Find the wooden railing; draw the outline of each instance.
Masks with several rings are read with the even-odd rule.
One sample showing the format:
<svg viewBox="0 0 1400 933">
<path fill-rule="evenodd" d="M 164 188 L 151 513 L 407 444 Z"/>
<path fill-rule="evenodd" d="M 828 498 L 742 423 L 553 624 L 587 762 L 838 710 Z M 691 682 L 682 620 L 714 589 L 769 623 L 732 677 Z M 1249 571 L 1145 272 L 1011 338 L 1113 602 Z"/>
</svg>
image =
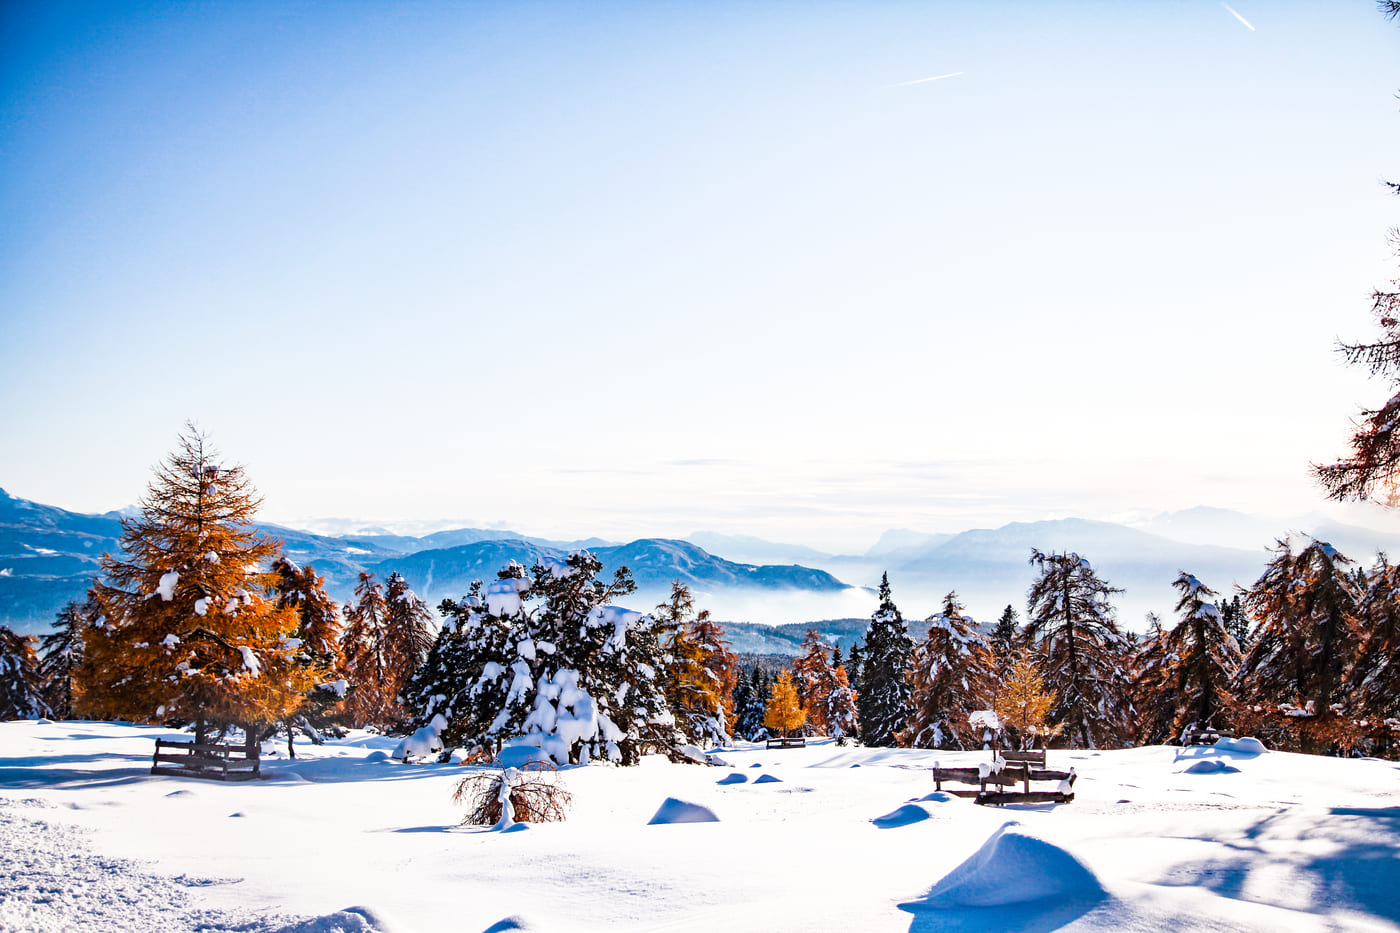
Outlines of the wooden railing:
<svg viewBox="0 0 1400 933">
<path fill-rule="evenodd" d="M 259 748 L 240 745 L 214 744 L 198 744 L 194 742 L 157 739 L 151 773 L 228 781 L 256 779 L 260 772 Z"/>
</svg>

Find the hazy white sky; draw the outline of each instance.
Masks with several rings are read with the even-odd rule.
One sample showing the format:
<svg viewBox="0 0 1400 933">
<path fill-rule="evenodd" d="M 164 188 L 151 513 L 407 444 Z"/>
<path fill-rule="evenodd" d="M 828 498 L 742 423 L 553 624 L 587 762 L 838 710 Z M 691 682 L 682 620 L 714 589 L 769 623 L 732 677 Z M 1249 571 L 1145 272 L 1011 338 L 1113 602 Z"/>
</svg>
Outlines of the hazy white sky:
<svg viewBox="0 0 1400 933">
<path fill-rule="evenodd" d="M 1387 393 L 1339 364 L 1334 339 L 1369 336 L 1368 292 L 1396 274 L 1384 238 L 1400 211 L 1378 179 L 1400 177 L 1400 30 L 1366 1 L 1179 3 L 172 4 L 12 2 L 0 9 L 0 485 L 16 495 L 90 512 L 134 502 L 185 420 L 194 418 L 265 494 L 265 517 L 455 518 L 557 537 L 679 535 L 702 527 L 852 551 L 892 526 L 944 531 L 1070 514 L 1099 519 L 1203 504 L 1282 514 L 1321 507 L 1306 466 L 1342 453 L 1350 416 Z"/>
</svg>

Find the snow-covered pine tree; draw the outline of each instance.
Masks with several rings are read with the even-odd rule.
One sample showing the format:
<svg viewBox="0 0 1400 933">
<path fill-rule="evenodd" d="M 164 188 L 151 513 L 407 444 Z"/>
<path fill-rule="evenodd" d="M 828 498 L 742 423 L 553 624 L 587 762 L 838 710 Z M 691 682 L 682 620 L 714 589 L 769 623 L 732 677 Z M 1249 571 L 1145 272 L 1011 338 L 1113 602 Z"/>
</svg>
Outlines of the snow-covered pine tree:
<svg viewBox="0 0 1400 933">
<path fill-rule="evenodd" d="M 1233 703 L 1232 685 L 1242 660 L 1238 645 L 1225 627 L 1221 612 L 1211 600 L 1218 595 L 1192 575 L 1182 571 L 1173 585 L 1181 592 L 1176 608 L 1180 621 L 1163 637 L 1164 659 L 1162 700 L 1170 703 L 1174 710 L 1172 734 L 1178 736 L 1191 724 L 1223 726 L 1227 708 Z"/>
<path fill-rule="evenodd" d="M 1050 721 L 1061 725 L 1071 744 L 1090 748 L 1121 744 L 1129 736 L 1133 717 L 1127 671 L 1127 653 L 1132 649 L 1117 627 L 1109 597 L 1121 591 L 1099 578 L 1088 561 L 1075 553 L 1044 553 L 1033 547 L 1030 562 L 1040 574 L 1028 592 L 1029 618 L 1021 637 L 1040 652 L 1047 690 L 1055 697 Z"/>
<path fill-rule="evenodd" d="M 388 608 L 382 585 L 368 572 L 361 572 L 354 594 L 355 600 L 345 607 L 345 623 L 341 641 L 345 678 L 351 686 L 343 708 L 350 725 L 388 731 L 402 724 L 406 712 L 398 702 L 399 684 L 395 676 L 396 668 L 395 648 L 388 625 Z"/>
<path fill-rule="evenodd" d="M 635 590 L 629 571 L 622 567 L 609 582 L 598 578 L 602 566 L 594 555 L 580 550 L 561 563 L 537 564 L 528 575 L 517 564 L 504 569 L 495 581 L 458 604 L 443 603 L 447 623 L 426 664 L 406 693 L 420 707 L 418 721 L 442 717 L 435 725 L 446 747 L 458 746 L 487 756 L 497 753 L 506 741 L 536 745 L 561 765 L 599 759 L 634 764 L 649 742 L 672 748 L 679 736 L 660 683 L 667 663 L 661 624 L 652 616 L 618 608 L 610 602 Z"/>
<path fill-rule="evenodd" d="M 41 641 L 40 675 L 44 686 L 44 695 L 50 717 L 56 719 L 69 719 L 74 717 L 79 701 L 74 689 L 74 682 L 82 677 L 84 630 L 96 623 L 98 611 L 94 602 L 89 598 L 83 602 L 70 601 L 61 609 L 52 625 L 54 631 L 44 636 Z"/>
<path fill-rule="evenodd" d="M 692 595 L 684 582 L 674 581 L 669 601 L 657 606 L 654 613 L 671 659 L 664 672 L 665 694 L 685 740 L 697 746 L 725 744 L 730 741 L 732 714 L 730 704 L 737 677 L 737 656 L 730 650 L 722 628 L 711 619 L 708 609 L 695 614 Z"/>
<path fill-rule="evenodd" d="M 906 675 L 912 659 L 913 643 L 902 615 L 892 599 L 887 573 L 882 575 L 879 593 L 880 602 L 866 631 L 857 700 L 862 742 L 868 746 L 889 747 L 896 744 L 896 734 L 904 728 L 909 712 L 909 686 Z"/>
<path fill-rule="evenodd" d="M 48 716 L 49 708 L 44 697 L 44 685 L 40 672 L 40 664 L 36 649 L 38 639 L 33 635 L 21 636 L 4 626 L 0 626 L 0 720 L 33 719 Z"/>
<path fill-rule="evenodd" d="M 1369 575 L 1368 585 L 1357 612 L 1362 637 L 1353 663 L 1347 672 L 1345 689 L 1354 715 L 1365 722 L 1364 728 L 1381 749 L 1387 750 L 1394 744 L 1396 735 L 1400 730 L 1400 567 L 1390 564 L 1382 554 Z"/>
<path fill-rule="evenodd" d="M 995 659 L 991 649 L 976 629 L 974 622 L 964 614 L 965 607 L 958 599 L 956 592 L 946 594 L 941 612 L 927 619 L 928 635 L 914 646 L 908 677 L 911 709 L 906 726 L 898 735 L 899 743 L 905 747 L 966 749 L 980 747 L 983 729 L 969 726 L 969 716 L 973 711 L 988 709 L 995 692 Z"/>
<path fill-rule="evenodd" d="M 1240 666 L 1235 685 L 1245 711 L 1263 716 L 1262 726 L 1276 730 L 1267 738 L 1280 747 L 1294 747 L 1315 755 L 1354 744 L 1357 732 L 1342 710 L 1344 674 L 1354 657 L 1358 642 L 1357 615 L 1359 595 L 1355 581 L 1348 571 L 1351 561 L 1326 542 L 1313 540 L 1296 555 L 1288 542 L 1280 541 L 1263 574 L 1245 595 L 1245 608 L 1257 621 L 1252 648 Z"/>
<path fill-rule="evenodd" d="M 254 531 L 252 523 L 259 501 L 241 467 L 224 466 L 201 433 L 191 426 L 181 435 L 178 449 L 160 465 L 135 518 L 123 519 L 122 556 L 103 555 L 103 576 L 90 591 L 100 613 L 98 623 L 85 630 L 83 676 L 76 685 L 88 715 L 149 722 L 175 718 L 195 722 L 197 741 L 203 741 L 207 725 L 241 725 L 251 745 L 262 727 L 285 718 L 299 703 L 310 680 L 297 664 L 296 615 L 269 599 L 274 578 L 262 569 L 279 552 L 279 543 Z"/>
<path fill-rule="evenodd" d="M 296 637 L 300 645 L 295 657 L 296 663 L 306 670 L 313 682 L 292 718 L 283 724 L 287 728 L 289 755 L 295 756 L 291 741 L 293 727 L 299 727 L 316 745 L 324 742 L 321 730 L 329 727 L 340 713 L 348 684 L 343 678 L 344 660 L 340 645 L 342 623 L 339 608 L 324 590 L 324 578 L 316 574 L 312 566 L 301 567 L 285 556 L 279 556 L 271 565 L 278 607 L 294 611 L 298 620 Z"/>
<path fill-rule="evenodd" d="M 807 718 L 807 713 L 802 707 L 789 670 L 782 669 L 772 684 L 764 720 L 764 724 L 770 732 L 787 736 L 802 728 Z"/>
</svg>

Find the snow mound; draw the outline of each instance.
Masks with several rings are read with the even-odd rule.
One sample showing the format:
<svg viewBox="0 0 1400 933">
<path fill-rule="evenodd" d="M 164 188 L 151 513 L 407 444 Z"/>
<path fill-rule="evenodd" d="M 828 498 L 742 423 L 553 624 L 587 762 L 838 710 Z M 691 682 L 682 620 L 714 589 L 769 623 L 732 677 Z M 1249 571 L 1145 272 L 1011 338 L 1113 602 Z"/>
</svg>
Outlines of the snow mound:
<svg viewBox="0 0 1400 933">
<path fill-rule="evenodd" d="M 898 828 L 924 821 L 929 819 L 931 815 L 927 809 L 915 801 L 901 806 L 893 811 L 882 816 L 872 819 L 871 823 L 880 828 Z"/>
<path fill-rule="evenodd" d="M 702 805 L 670 797 L 665 800 L 647 825 L 661 825 L 682 823 L 719 822 L 719 817 L 710 809 Z"/>
<path fill-rule="evenodd" d="M 1240 769 L 1232 766 L 1222 761 L 1213 759 L 1203 759 L 1193 763 L 1178 773 L 1203 774 L 1240 773 Z"/>
<path fill-rule="evenodd" d="M 978 851 L 953 870 L 933 887 L 923 904 L 936 908 L 993 907 L 1047 900 L 1098 899 L 1105 895 L 1104 889 L 1095 875 L 1075 856 L 1066 850 L 1028 833 L 1017 822 L 1008 822 L 991 835 Z"/>
<path fill-rule="evenodd" d="M 546 762 L 553 763 L 553 759 L 537 745 L 523 744 L 507 745 L 500 750 L 496 757 L 503 768 L 521 768 L 533 762 Z"/>
<path fill-rule="evenodd" d="M 1245 754 L 1262 754 L 1268 750 L 1259 739 L 1252 737 L 1245 737 L 1235 738 L 1221 737 L 1214 745 L 1215 749 L 1225 750 Z"/>
<path fill-rule="evenodd" d="M 375 750 L 365 757 L 365 761 L 374 762 L 386 761 L 390 760 L 389 754 L 382 750 Z"/>
<path fill-rule="evenodd" d="M 511 933 L 511 931 L 519 931 L 519 933 L 544 933 L 544 928 L 523 917 L 517 915 L 504 918 L 485 929 L 482 933 Z"/>
<path fill-rule="evenodd" d="M 170 798 L 193 796 L 193 792 L 187 789 L 181 789 L 166 794 L 165 797 Z"/>
<path fill-rule="evenodd" d="M 746 776 L 739 772 L 735 772 L 715 782 L 721 785 L 731 785 L 744 783 L 748 780 Z"/>
<path fill-rule="evenodd" d="M 283 928 L 277 933 L 394 933 L 394 929 L 383 918 L 370 908 L 362 906 L 352 906 L 325 916 L 309 919 Z"/>
<path fill-rule="evenodd" d="M 755 779 L 754 784 L 774 783 L 781 782 L 783 780 L 768 773 L 764 773 Z"/>
<path fill-rule="evenodd" d="M 929 793 L 918 799 L 918 802 L 934 802 L 939 803 L 958 802 L 966 800 L 969 798 L 963 798 L 949 792 L 941 791 L 935 791 Z"/>
</svg>

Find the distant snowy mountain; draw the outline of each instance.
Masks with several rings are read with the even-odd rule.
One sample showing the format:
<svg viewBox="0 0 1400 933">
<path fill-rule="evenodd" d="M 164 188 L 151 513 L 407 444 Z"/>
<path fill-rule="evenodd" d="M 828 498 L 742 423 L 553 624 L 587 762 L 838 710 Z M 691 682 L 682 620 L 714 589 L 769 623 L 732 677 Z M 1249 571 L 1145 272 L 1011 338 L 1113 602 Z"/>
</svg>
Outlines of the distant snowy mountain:
<svg viewBox="0 0 1400 933">
<path fill-rule="evenodd" d="M 891 529 L 864 555 L 827 555 L 812 548 L 699 531 L 688 541 L 647 538 L 622 545 L 597 539 L 557 542 L 498 529 L 440 528 L 418 537 L 389 526 L 376 533 L 329 535 L 269 524 L 260 528 L 283 541 L 288 556 L 326 576 L 329 592 L 340 601 L 350 596 L 361 571 L 384 577 L 397 569 L 431 603 L 464 595 L 473 579 L 490 580 L 512 558 L 528 565 L 541 555 L 561 556 L 580 546 L 595 551 L 608 569 L 627 565 L 640 587 L 624 604 L 645 610 L 665 598 L 674 579 L 689 583 L 700 607 L 709 609 L 719 621 L 771 624 L 867 617 L 876 605 L 871 591 L 888 571 L 896 601 L 908 619 L 923 619 L 937 610 L 945 593 L 956 589 L 975 618 L 994 621 L 1008 603 L 1025 617 L 1025 595 L 1035 573 L 1027 562 L 1031 548 L 1075 551 L 1086 557 L 1109 583 L 1126 591 L 1115 599 L 1124 626 L 1138 631 L 1149 609 L 1170 620 L 1176 597 L 1170 582 L 1184 569 L 1225 595 L 1256 580 L 1277 537 L 1308 531 L 1368 565 L 1379 548 L 1400 557 L 1400 521 L 1395 535 L 1338 523 L 1317 514 L 1288 523 L 1225 510 L 1200 508 L 1156 516 L 1134 526 L 1074 519 L 1012 524 L 949 535 Z M 0 490 L 0 622 L 21 631 L 43 632 L 66 600 L 81 599 L 97 571 L 100 554 L 118 549 L 121 528 L 119 514 L 85 515 L 16 498 Z M 344 523 L 342 527 L 364 532 L 366 523 Z M 775 633 L 775 645 L 792 641 Z"/>
<path fill-rule="evenodd" d="M 623 601 L 643 608 L 668 596 L 672 581 L 679 580 L 688 584 L 700 599 L 719 591 L 733 590 L 835 592 L 849 588 L 829 573 L 804 567 L 741 564 L 719 558 L 686 541 L 644 538 L 624 545 L 589 548 L 603 564 L 605 575 L 625 565 L 638 585 L 638 595 Z M 529 567 L 542 558 L 563 559 L 568 552 L 525 541 L 497 541 L 491 540 L 444 549 L 426 550 L 385 560 L 372 568 L 384 577 L 393 572 L 401 573 L 420 596 L 429 602 L 465 595 L 473 579 L 490 580 L 512 560 Z"/>
</svg>

